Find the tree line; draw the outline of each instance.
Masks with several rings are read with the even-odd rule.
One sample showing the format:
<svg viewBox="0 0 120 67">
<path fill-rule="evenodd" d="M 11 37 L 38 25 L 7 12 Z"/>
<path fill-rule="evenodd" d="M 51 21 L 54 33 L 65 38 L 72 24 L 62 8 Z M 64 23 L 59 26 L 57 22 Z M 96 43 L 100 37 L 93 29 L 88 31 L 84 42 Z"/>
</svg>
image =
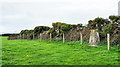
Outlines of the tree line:
<svg viewBox="0 0 120 67">
<path fill-rule="evenodd" d="M 107 32 L 108 33 L 110 34 L 112 38 L 114 38 L 113 42 L 111 43 L 116 44 L 120 42 L 120 38 L 119 40 L 120 36 L 120 16 L 111 15 L 111 17 L 110 15 L 107 19 L 101 18 L 103 17 L 98 17 L 94 19 L 88 21 L 88 24 L 86 26 L 82 26 L 84 25 L 80 23 L 81 24 L 75 24 L 77 25 L 73 24 L 69 24 L 58 22 L 52 23 L 52 28 L 51 28 L 47 26 L 36 26 L 33 30 L 29 30 L 25 29 L 27 30 L 23 30 L 18 34 L 30 34 L 31 39 L 33 36 L 32 34 L 36 35 L 34 36 L 40 35 L 38 34 L 45 32 L 43 31 L 47 31 L 47 34 L 50 34 L 51 32 L 52 37 L 56 37 L 55 36 L 59 37 L 63 36 L 63 33 L 65 33 L 72 29 L 77 29 L 78 31 L 82 31 L 83 29 L 88 28 L 89 30 L 94 29 L 96 29 L 99 33 L 101 41 L 102 39 L 103 41 L 106 37 Z M 11 34 L 14 35 L 16 34 Z"/>
</svg>

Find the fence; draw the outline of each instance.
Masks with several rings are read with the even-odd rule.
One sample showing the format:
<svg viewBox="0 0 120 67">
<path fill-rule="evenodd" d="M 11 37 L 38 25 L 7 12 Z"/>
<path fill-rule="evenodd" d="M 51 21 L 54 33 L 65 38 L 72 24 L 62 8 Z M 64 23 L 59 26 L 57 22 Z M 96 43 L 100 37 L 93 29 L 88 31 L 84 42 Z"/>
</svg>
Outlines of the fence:
<svg viewBox="0 0 120 67">
<path fill-rule="evenodd" d="M 53 37 L 52 33 L 48 34 L 47 35 L 47 31 L 45 31 L 42 33 L 40 33 L 36 35 L 34 35 L 34 33 L 23 34 L 15 35 L 10 35 L 8 38 L 8 40 L 19 39 L 34 39 L 32 40 L 36 39 L 40 39 L 40 41 L 43 40 L 49 40 L 50 41 L 55 40 L 59 39 L 57 40 L 62 40 L 64 44 L 66 40 L 67 41 L 80 41 L 81 42 L 81 46 L 82 45 L 84 41 L 89 41 L 90 37 L 90 30 L 86 29 L 82 30 L 83 31 L 78 31 L 75 29 L 71 30 L 69 32 L 65 33 L 64 32 L 62 37 Z M 111 34 L 107 34 L 107 39 L 106 39 L 108 47 L 107 48 L 109 51 L 110 49 L 110 44 L 111 46 L 110 42 L 111 44 L 110 35 Z M 117 35 L 116 37 L 118 37 Z"/>
</svg>

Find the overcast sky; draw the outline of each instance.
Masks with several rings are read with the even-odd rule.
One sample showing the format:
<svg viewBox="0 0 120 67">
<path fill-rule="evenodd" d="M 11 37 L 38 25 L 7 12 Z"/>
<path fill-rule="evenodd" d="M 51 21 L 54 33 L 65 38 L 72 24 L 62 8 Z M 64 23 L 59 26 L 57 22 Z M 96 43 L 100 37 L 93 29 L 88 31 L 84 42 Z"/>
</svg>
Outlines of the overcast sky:
<svg viewBox="0 0 120 67">
<path fill-rule="evenodd" d="M 110 15 L 117 15 L 118 13 L 118 1 L 120 0 L 0 0 L 0 33 L 18 33 L 22 30 L 25 29 L 34 29 L 34 27 L 39 26 L 48 26 L 52 27 L 52 23 L 55 22 L 60 22 L 72 24 L 79 24 L 77 23 L 87 24 L 89 19 L 90 20 L 91 20 L 97 17 L 109 18 L 107 17 Z"/>
</svg>

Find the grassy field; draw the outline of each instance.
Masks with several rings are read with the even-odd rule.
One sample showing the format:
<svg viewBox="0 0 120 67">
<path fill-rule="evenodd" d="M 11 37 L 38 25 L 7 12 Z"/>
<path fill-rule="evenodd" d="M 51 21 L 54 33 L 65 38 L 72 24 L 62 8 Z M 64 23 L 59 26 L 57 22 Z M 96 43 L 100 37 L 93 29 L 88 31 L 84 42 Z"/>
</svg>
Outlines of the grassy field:
<svg viewBox="0 0 120 67">
<path fill-rule="evenodd" d="M 82 47 L 79 41 L 73 42 L 66 42 L 63 44 L 62 42 L 52 41 L 53 42 L 45 41 L 41 41 L 41 42 L 38 40 L 7 40 L 7 37 L 2 37 L 2 64 L 5 65 L 117 65 L 119 64 L 118 59 L 118 48 L 117 46 L 111 47 L 111 49 L 109 52 L 106 45 L 102 45 L 105 43 L 101 43 L 101 45 L 96 47 L 88 47 L 88 43 L 84 43 Z"/>
</svg>

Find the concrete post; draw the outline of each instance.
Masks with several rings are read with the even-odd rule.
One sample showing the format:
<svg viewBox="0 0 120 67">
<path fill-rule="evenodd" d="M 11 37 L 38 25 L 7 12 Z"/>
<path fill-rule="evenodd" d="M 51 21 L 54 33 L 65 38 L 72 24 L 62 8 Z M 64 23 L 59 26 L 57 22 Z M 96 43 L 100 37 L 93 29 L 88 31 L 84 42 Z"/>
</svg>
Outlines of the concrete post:
<svg viewBox="0 0 120 67">
<path fill-rule="evenodd" d="M 89 42 L 89 46 L 97 46 L 100 40 L 99 39 L 99 35 L 98 34 L 100 33 L 96 33 L 98 32 L 94 29 L 92 30 L 91 30 Z"/>
</svg>

